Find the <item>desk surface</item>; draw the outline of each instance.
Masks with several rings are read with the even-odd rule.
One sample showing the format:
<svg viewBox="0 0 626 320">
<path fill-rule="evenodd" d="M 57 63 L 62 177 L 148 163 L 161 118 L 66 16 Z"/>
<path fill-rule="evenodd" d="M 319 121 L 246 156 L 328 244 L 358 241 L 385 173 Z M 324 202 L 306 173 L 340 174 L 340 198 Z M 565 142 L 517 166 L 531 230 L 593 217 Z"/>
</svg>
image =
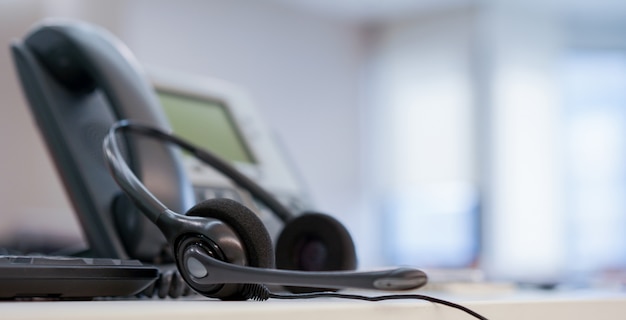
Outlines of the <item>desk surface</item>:
<svg viewBox="0 0 626 320">
<path fill-rule="evenodd" d="M 388 319 L 439 319 L 443 320 L 470 319 L 474 318 L 461 311 L 444 306 L 421 301 L 405 300 L 374 302 L 352 301 L 333 299 L 301 300 L 253 302 L 224 302 L 198 298 L 185 300 L 158 299 L 99 301 L 36 301 L 0 302 L 1 319 L 50 319 L 71 320 L 98 319 L 135 320 L 144 319 L 157 320 L 161 319 L 176 320 L 208 319 L 249 320 L 284 320 L 357 319 L 361 320 Z M 432 296 L 457 302 L 478 312 L 490 319 L 585 319 L 603 320 L 623 318 L 626 313 L 626 292 L 521 292 L 501 294 L 491 297 L 482 297 L 474 296 L 458 297 L 433 293 Z"/>
</svg>

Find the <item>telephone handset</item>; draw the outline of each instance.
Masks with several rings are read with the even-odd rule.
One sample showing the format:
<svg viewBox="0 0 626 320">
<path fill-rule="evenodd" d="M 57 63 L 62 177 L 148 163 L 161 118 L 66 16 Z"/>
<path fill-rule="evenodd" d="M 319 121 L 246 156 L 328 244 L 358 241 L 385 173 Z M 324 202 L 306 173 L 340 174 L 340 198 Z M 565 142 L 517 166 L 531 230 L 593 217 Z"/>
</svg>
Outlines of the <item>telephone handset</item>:
<svg viewBox="0 0 626 320">
<path fill-rule="evenodd" d="M 102 140 L 113 123 L 120 119 L 130 119 L 168 130 L 169 125 L 153 90 L 127 48 L 103 29 L 80 22 L 47 21 L 34 28 L 23 40 L 12 43 L 12 53 L 30 107 L 79 219 L 93 257 L 130 258 L 150 261 L 163 259 L 166 241 L 157 228 L 135 209 L 122 193 L 106 169 L 102 153 Z M 193 191 L 181 165 L 179 152 L 171 147 L 151 140 L 127 136 L 124 141 L 127 159 L 142 181 L 169 207 L 184 212 L 195 203 Z"/>
</svg>

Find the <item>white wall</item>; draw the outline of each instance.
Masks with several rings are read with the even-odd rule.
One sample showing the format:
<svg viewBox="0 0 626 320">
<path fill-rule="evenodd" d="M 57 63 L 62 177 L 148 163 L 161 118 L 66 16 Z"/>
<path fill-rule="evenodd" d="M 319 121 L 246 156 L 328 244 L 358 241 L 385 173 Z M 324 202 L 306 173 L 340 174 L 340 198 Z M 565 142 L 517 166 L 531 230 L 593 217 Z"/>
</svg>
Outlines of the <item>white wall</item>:
<svg viewBox="0 0 626 320">
<path fill-rule="evenodd" d="M 472 247 L 475 243 L 461 235 L 474 232 L 470 213 L 477 200 L 478 178 L 476 165 L 477 157 L 473 72 L 473 48 L 475 40 L 475 10 L 471 7 L 462 7 L 399 20 L 388 23 L 372 36 L 374 42 L 366 64 L 369 90 L 364 93 L 368 102 L 366 121 L 370 126 L 362 134 L 372 142 L 372 147 L 365 149 L 367 162 L 368 206 L 377 209 L 376 214 L 380 238 L 389 248 L 381 251 L 394 263 L 427 266 L 463 266 L 472 262 L 474 256 L 471 250 L 465 250 L 465 246 Z"/>
<path fill-rule="evenodd" d="M 431 183 L 443 180 L 476 180 L 476 171 L 474 167 L 475 150 L 473 94 L 472 53 L 475 20 L 473 10 L 470 8 L 443 12 L 424 17 L 419 16 L 409 20 L 388 24 L 380 34 L 371 61 L 371 81 L 375 82 L 370 95 L 375 103 L 368 109 L 372 113 L 370 122 L 380 125 L 371 135 L 379 143 L 371 157 L 378 158 L 376 181 L 382 192 L 395 192 L 395 188 L 406 189 L 421 183 Z"/>
</svg>

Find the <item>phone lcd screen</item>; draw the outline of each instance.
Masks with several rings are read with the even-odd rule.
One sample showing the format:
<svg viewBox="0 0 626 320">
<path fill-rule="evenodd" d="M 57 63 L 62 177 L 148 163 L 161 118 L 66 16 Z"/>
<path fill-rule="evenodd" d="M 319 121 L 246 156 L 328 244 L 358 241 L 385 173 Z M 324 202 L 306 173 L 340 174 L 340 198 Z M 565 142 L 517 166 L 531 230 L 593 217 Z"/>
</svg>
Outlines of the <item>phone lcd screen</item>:
<svg viewBox="0 0 626 320">
<path fill-rule="evenodd" d="M 232 162 L 255 163 L 254 159 L 243 139 L 231 115 L 225 105 L 218 101 L 206 100 L 168 92 L 158 92 L 159 98 L 166 114 L 173 128 L 175 134 L 195 144 L 216 154 L 226 160 Z"/>
</svg>

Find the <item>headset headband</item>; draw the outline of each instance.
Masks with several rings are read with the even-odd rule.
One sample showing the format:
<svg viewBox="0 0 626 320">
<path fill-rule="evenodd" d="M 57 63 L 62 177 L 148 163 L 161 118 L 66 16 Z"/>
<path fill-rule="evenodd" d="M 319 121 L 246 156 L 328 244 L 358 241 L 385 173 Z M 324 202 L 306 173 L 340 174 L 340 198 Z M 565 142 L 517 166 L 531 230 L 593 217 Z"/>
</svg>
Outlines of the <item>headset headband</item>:
<svg viewBox="0 0 626 320">
<path fill-rule="evenodd" d="M 128 131 L 158 140 L 174 144 L 190 153 L 200 160 L 213 168 L 230 179 L 238 186 L 248 191 L 255 198 L 261 202 L 275 214 L 283 223 L 293 219 L 293 214 L 277 200 L 260 186 L 247 177 L 240 173 L 224 160 L 208 151 L 196 147 L 185 140 L 172 134 L 167 133 L 157 128 L 132 122 L 127 120 L 120 120 L 112 125 L 103 141 L 103 150 L 108 168 L 116 181 L 140 209 L 144 211 L 146 215 L 151 221 L 156 222 L 162 213 L 170 210 L 149 191 L 131 170 L 123 156 L 116 137 L 117 131 Z"/>
</svg>

